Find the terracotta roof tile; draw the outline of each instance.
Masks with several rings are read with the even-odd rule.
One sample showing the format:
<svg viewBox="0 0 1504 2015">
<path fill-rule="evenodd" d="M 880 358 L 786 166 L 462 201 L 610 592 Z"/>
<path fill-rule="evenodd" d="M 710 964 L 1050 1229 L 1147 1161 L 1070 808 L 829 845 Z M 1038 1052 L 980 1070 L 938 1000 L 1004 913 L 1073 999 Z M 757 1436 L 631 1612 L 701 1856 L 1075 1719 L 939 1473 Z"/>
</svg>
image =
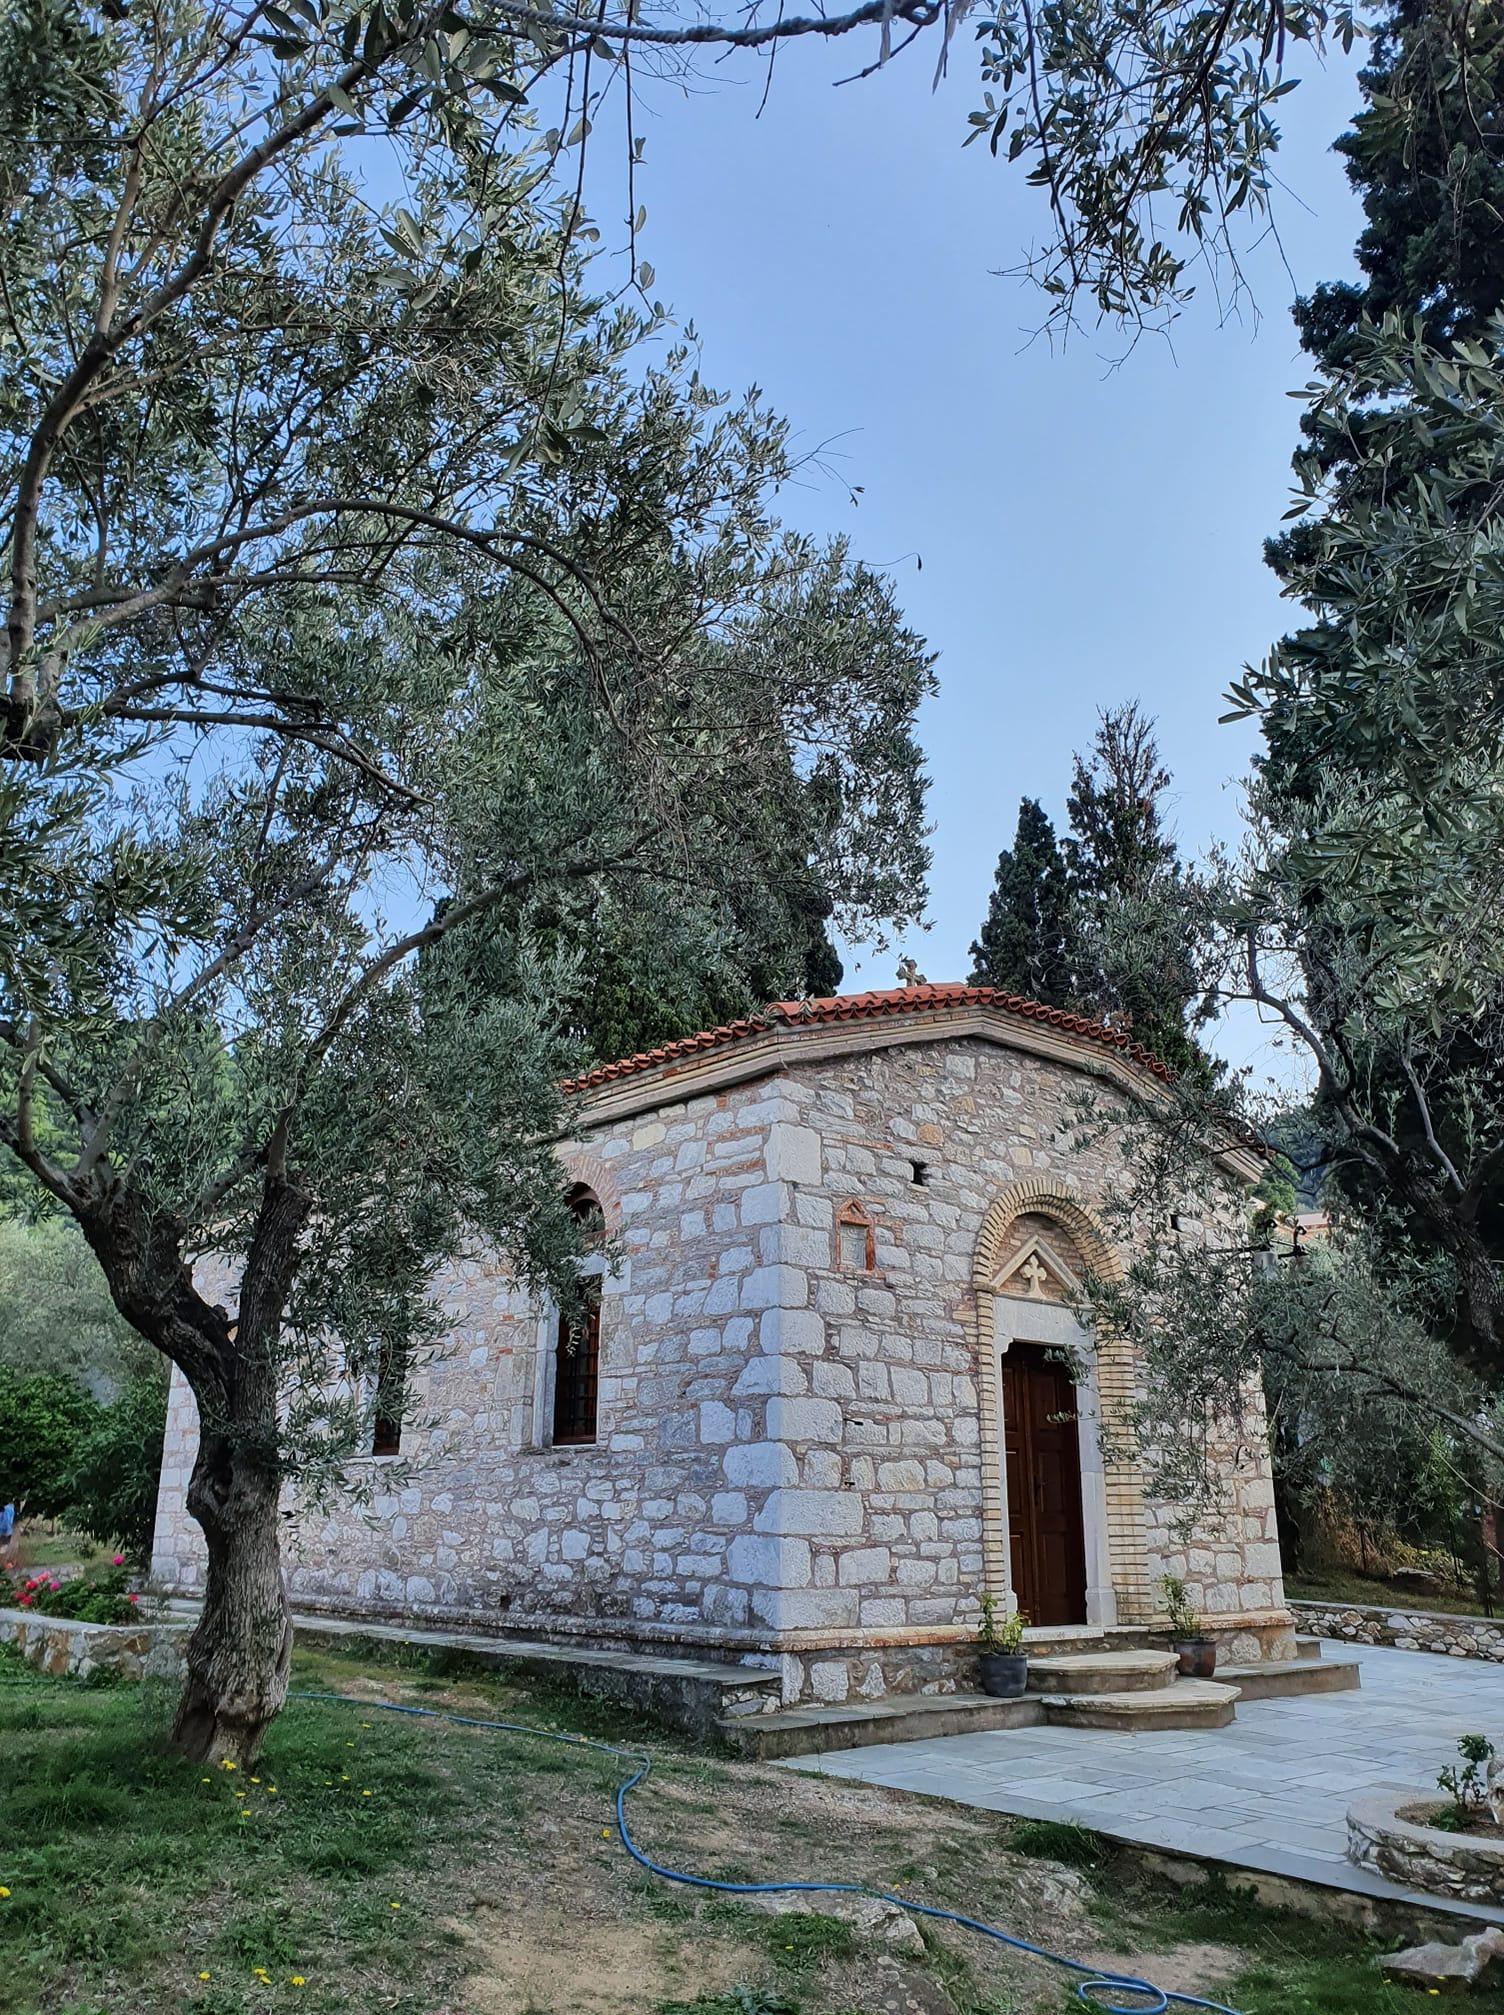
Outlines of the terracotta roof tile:
<svg viewBox="0 0 1504 2015">
<path fill-rule="evenodd" d="M 773 1002 L 763 1011 L 626 1058 L 603 1064 L 570 1081 L 564 1089 L 575 1093 L 596 1089 L 702 1051 L 722 1048 L 780 1027 L 796 1028 L 817 1024 L 886 1019 L 928 1010 L 980 1006 L 1044 1025 L 1122 1053 L 1145 1070 L 1167 1081 L 1174 1076 L 1167 1066 L 1127 1034 L 1098 1021 L 990 987 L 953 983 L 929 984 L 821 998 Z"/>
</svg>

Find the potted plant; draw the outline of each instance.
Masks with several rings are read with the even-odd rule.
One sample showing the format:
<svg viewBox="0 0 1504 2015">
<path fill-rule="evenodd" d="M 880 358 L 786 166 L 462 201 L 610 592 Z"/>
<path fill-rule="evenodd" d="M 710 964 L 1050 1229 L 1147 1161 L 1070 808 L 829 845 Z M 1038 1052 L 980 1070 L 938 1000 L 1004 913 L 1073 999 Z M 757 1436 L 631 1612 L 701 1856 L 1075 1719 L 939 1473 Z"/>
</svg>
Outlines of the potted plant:
<svg viewBox="0 0 1504 2015">
<path fill-rule="evenodd" d="M 977 1638 L 981 1687 L 988 1696 L 1004 1699 L 1019 1698 L 1025 1693 L 1027 1681 L 1027 1658 L 1022 1649 L 1022 1636 L 1028 1619 L 1017 1610 L 998 1619 L 996 1598 L 987 1590 L 980 1595 L 981 1621 Z"/>
<path fill-rule="evenodd" d="M 1189 1678 L 1210 1679 L 1215 1672 L 1217 1649 L 1215 1640 L 1205 1635 L 1200 1616 L 1190 1602 L 1184 1580 L 1168 1574 L 1161 1577 L 1161 1588 L 1169 1621 L 1172 1646 L 1177 1655 L 1180 1674 Z"/>
</svg>

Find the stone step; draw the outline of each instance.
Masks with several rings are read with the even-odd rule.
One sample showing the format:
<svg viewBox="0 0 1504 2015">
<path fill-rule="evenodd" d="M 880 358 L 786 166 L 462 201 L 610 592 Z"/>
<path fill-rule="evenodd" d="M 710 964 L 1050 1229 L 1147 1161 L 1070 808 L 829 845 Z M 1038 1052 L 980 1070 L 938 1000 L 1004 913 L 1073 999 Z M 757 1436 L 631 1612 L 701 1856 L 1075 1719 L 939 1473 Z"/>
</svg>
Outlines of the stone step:
<svg viewBox="0 0 1504 2015">
<path fill-rule="evenodd" d="M 1172 1685 L 1148 1691 L 1120 1691 L 1116 1693 L 1037 1695 L 1050 1725 L 1109 1729 L 1127 1732 L 1213 1728 L 1223 1727 L 1233 1720 L 1238 1696 L 1237 1687 L 1212 1681 L 1177 1679 Z"/>
<path fill-rule="evenodd" d="M 1266 1661 L 1244 1665 L 1217 1666 L 1217 1680 L 1237 1687 L 1241 1698 L 1250 1700 L 1287 1697 L 1358 1689 L 1361 1684 L 1360 1662 L 1351 1658 L 1317 1659 L 1299 1657 L 1289 1661 Z"/>
<path fill-rule="evenodd" d="M 1045 1710 L 1035 1697 L 1002 1700 L 979 1694 L 957 1693 L 936 1696 L 893 1694 L 875 1700 L 723 1718 L 718 1727 L 722 1738 L 752 1760 L 768 1760 L 861 1747 L 1040 1725 Z"/>
<path fill-rule="evenodd" d="M 1170 1686 L 1176 1676 L 1177 1660 L 1174 1653 L 1149 1650 L 1118 1650 L 1029 1657 L 1028 1686 L 1031 1693 L 1083 1695 L 1150 1691 Z"/>
<path fill-rule="evenodd" d="M 1295 1638 L 1296 1656 L 1303 1661 L 1316 1661 L 1323 1657 L 1323 1640 L 1317 1636 L 1298 1633 Z"/>
</svg>

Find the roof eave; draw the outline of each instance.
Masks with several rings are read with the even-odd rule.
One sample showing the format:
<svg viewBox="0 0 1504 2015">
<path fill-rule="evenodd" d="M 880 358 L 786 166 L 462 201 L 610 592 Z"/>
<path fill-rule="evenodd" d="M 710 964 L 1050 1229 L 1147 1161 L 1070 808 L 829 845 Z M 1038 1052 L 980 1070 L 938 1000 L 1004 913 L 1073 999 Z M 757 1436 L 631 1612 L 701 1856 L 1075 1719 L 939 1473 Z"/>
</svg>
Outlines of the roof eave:
<svg viewBox="0 0 1504 2015">
<path fill-rule="evenodd" d="M 1165 1095 L 1165 1083 L 1131 1058 L 1100 1043 L 983 1006 L 937 1007 L 901 1016 L 773 1024 L 722 1045 L 639 1070 L 585 1092 L 577 1109 L 580 1130 L 585 1133 L 643 1114 L 828 1059 L 929 1042 L 969 1038 L 1039 1057 L 1107 1083 L 1142 1103 Z M 1252 1148 L 1232 1144 L 1218 1152 L 1218 1160 L 1241 1180 L 1255 1184 L 1263 1175 L 1263 1162 Z"/>
</svg>

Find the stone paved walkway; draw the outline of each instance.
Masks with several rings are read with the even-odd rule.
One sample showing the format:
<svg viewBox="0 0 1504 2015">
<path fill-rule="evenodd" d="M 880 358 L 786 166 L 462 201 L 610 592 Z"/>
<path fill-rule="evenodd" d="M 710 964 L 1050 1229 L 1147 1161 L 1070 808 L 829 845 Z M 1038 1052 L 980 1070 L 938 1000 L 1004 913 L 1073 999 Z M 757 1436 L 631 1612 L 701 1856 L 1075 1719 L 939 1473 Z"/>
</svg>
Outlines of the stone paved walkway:
<svg viewBox="0 0 1504 2015">
<path fill-rule="evenodd" d="M 1027 1817 L 1070 1819 L 1120 1838 L 1365 1893 L 1395 1896 L 1405 1893 L 1345 1861 L 1347 1804 L 1362 1790 L 1389 1785 L 1430 1786 L 1463 1733 L 1481 1729 L 1504 1746 L 1504 1672 L 1497 1664 L 1361 1646 L 1362 1686 L 1358 1691 L 1239 1703 L 1235 1723 L 1221 1730 L 1132 1733 L 1066 1728 L 1003 1730 L 791 1759 L 786 1767 L 852 1778 Z M 1504 1922 L 1504 1914 L 1480 1909 L 1472 1913 Z M 1329 1646 L 1334 1655 L 1350 1655 L 1350 1647 Z"/>
</svg>

